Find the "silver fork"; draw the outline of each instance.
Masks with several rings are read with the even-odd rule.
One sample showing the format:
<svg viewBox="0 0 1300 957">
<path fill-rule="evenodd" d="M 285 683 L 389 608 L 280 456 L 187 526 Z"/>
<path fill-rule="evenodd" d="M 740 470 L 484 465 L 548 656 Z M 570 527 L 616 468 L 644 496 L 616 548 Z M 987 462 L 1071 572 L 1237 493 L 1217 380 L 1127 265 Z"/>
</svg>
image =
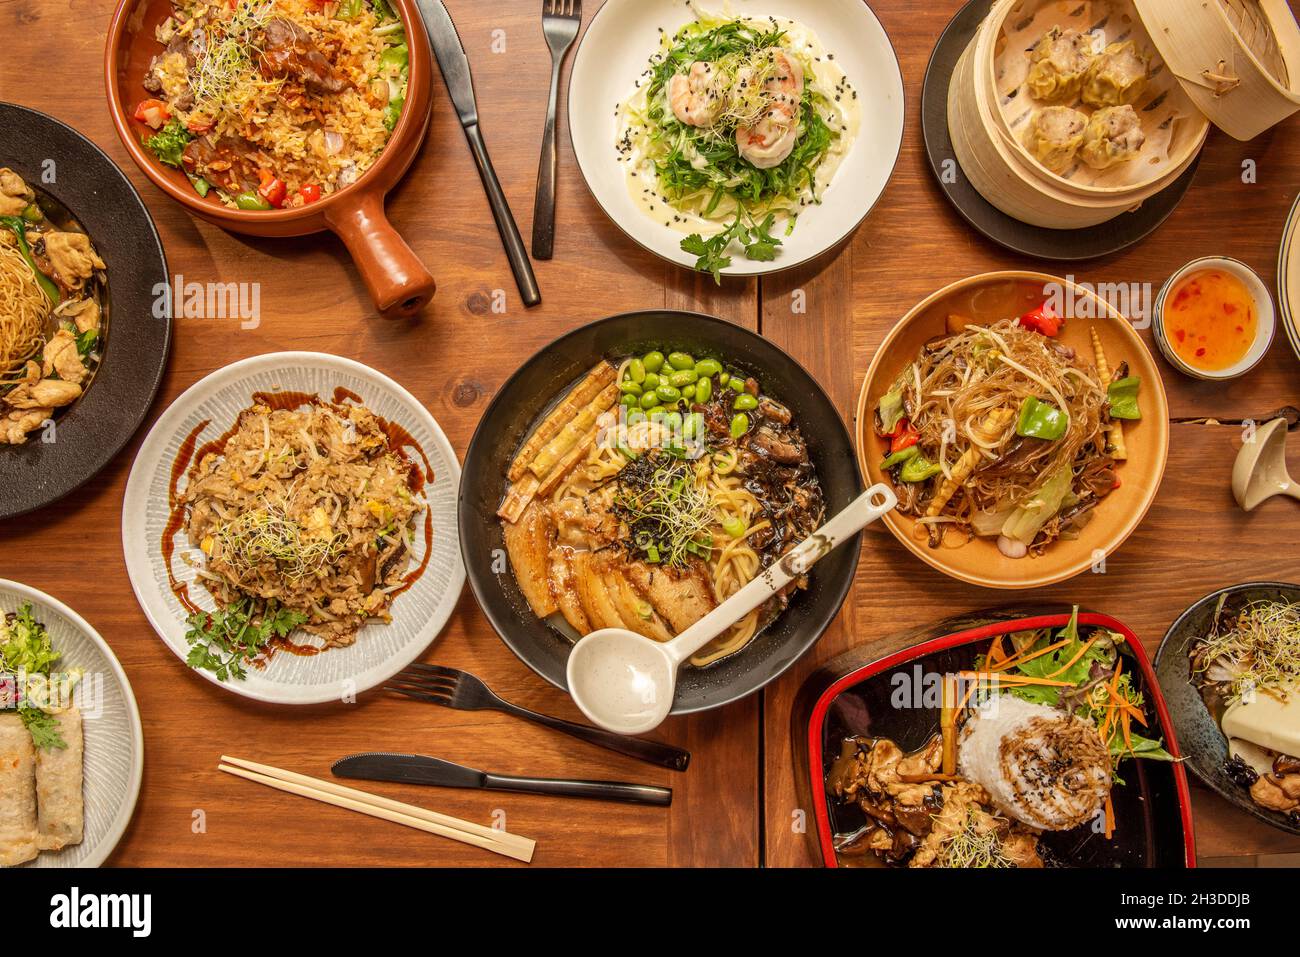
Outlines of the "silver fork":
<svg viewBox="0 0 1300 957">
<path fill-rule="evenodd" d="M 559 79 L 564 58 L 577 35 L 581 21 L 581 0 L 543 0 L 542 28 L 552 56 L 552 73 L 533 216 L 532 251 L 534 259 L 549 260 L 553 255 L 555 223 L 556 181 L 557 174 L 556 117 Z"/>
<path fill-rule="evenodd" d="M 603 748 L 674 770 L 684 771 L 690 762 L 690 752 L 666 744 L 617 734 L 602 729 L 574 723 L 528 710 L 506 701 L 498 696 L 480 679 L 470 673 L 447 667 L 416 663 L 394 676 L 384 689 L 418 700 L 460 710 L 497 710 L 567 734 Z"/>
</svg>

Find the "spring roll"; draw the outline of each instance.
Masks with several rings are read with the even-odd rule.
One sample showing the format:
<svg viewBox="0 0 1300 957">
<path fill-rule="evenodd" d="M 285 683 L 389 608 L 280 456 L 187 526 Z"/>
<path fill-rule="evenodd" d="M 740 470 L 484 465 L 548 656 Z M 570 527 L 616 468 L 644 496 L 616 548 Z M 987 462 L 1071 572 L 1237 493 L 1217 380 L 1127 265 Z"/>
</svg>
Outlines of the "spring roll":
<svg viewBox="0 0 1300 957">
<path fill-rule="evenodd" d="M 76 705 L 53 715 L 67 748 L 38 750 L 35 759 L 35 781 L 38 815 L 38 845 L 41 850 L 57 850 L 66 846 L 79 844 L 83 837 L 83 736 L 82 717 Z"/>
<path fill-rule="evenodd" d="M 35 779 L 35 756 L 30 734 L 19 716 L 11 712 L 0 714 L 0 866 L 12 866 L 34 859 L 39 852 Z"/>
</svg>

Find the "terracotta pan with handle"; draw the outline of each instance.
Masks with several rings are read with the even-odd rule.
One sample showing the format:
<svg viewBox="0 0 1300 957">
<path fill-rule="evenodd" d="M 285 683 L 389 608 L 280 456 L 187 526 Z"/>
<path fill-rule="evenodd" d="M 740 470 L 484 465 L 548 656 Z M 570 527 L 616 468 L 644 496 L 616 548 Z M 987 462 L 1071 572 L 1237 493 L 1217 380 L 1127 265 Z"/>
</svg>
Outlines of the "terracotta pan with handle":
<svg viewBox="0 0 1300 957">
<path fill-rule="evenodd" d="M 105 76 L 110 112 L 118 133 L 135 163 L 159 188 L 200 217 L 230 231 L 264 237 L 298 236 L 328 230 L 337 234 L 346 245 L 378 310 L 387 317 L 409 316 L 421 311 L 435 292 L 434 278 L 386 218 L 383 200 L 408 169 L 421 147 L 429 126 L 431 110 L 431 50 L 414 0 L 389 0 L 404 23 L 409 49 L 409 73 L 405 107 L 386 147 L 374 164 L 357 182 L 302 208 L 261 211 L 234 210 L 222 204 L 213 192 L 201 198 L 180 170 L 163 165 L 142 144 L 142 136 L 154 132 L 132 118 L 135 103 L 151 95 L 141 85 L 153 56 L 162 50 L 154 31 L 172 11 L 170 0 L 122 0 L 115 11 L 106 40 Z"/>
</svg>

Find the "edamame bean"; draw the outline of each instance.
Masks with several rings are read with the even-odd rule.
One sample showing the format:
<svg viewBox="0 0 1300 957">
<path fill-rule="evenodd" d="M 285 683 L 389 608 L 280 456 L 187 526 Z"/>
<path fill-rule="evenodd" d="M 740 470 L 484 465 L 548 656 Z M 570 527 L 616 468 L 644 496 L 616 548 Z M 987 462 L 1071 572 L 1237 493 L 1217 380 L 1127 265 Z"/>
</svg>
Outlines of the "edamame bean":
<svg viewBox="0 0 1300 957">
<path fill-rule="evenodd" d="M 729 373 L 724 371 L 719 376 L 719 385 L 724 387 L 728 385 L 731 377 Z"/>
<path fill-rule="evenodd" d="M 672 432 L 677 432 L 682 429 L 683 422 L 682 415 L 676 411 L 672 411 L 667 414 L 664 419 L 665 426 Z"/>
<path fill-rule="evenodd" d="M 722 371 L 721 365 L 717 360 L 706 358 L 696 362 L 695 367 L 696 373 L 701 377 L 711 377 L 718 374 Z"/>
<path fill-rule="evenodd" d="M 627 416 L 627 423 L 629 427 L 645 421 L 647 417 L 645 412 L 638 408 L 629 412 Z"/>
<path fill-rule="evenodd" d="M 651 372 L 647 372 L 642 383 L 643 389 L 647 392 L 658 387 L 661 383 L 661 378 L 658 374 Z"/>
<path fill-rule="evenodd" d="M 642 386 L 632 381 L 623 381 L 619 387 L 620 391 L 625 395 L 630 395 L 639 396 L 643 391 Z"/>
<path fill-rule="evenodd" d="M 711 379 L 705 377 L 698 380 L 695 386 L 695 401 L 702 403 L 708 402 L 712 394 L 712 384 Z"/>
<path fill-rule="evenodd" d="M 690 369 L 694 367 L 695 363 L 694 359 L 688 354 L 680 352 L 672 352 L 667 358 L 668 363 L 673 369 L 680 370 Z"/>
<path fill-rule="evenodd" d="M 758 405 L 758 399 L 748 393 L 741 393 L 735 399 L 733 405 L 733 409 L 737 411 L 746 411 L 756 409 Z"/>
<path fill-rule="evenodd" d="M 697 393 L 697 386 L 694 384 L 690 384 L 682 387 L 682 396 L 684 400 L 691 401 L 695 400 Z"/>
<path fill-rule="evenodd" d="M 680 388 L 693 383 L 697 380 L 698 376 L 695 370 L 692 368 L 673 372 L 668 378 L 668 383 L 673 386 Z"/>
<path fill-rule="evenodd" d="M 659 404 L 660 401 L 656 391 L 646 391 L 640 398 L 639 403 L 641 408 L 648 410 Z"/>
<path fill-rule="evenodd" d="M 681 393 L 678 388 L 669 384 L 661 384 L 654 390 L 660 401 L 666 404 L 674 403 L 681 398 Z"/>
<path fill-rule="evenodd" d="M 629 393 L 622 396 L 619 402 L 624 406 L 630 408 L 637 407 L 639 404 L 639 396 Z"/>
<path fill-rule="evenodd" d="M 729 387 L 734 391 L 740 393 L 745 391 L 745 381 L 738 376 L 732 376 L 728 383 Z"/>
<path fill-rule="evenodd" d="M 732 437 L 737 439 L 744 435 L 749 429 L 749 417 L 743 412 L 736 415 L 731 419 L 730 426 L 730 432 Z"/>
<path fill-rule="evenodd" d="M 664 364 L 664 357 L 662 353 L 657 351 L 652 351 L 643 356 L 642 363 L 645 371 L 649 373 L 658 373 Z"/>
<path fill-rule="evenodd" d="M 634 357 L 629 363 L 627 371 L 627 376 L 634 382 L 639 384 L 643 382 L 646 376 L 646 370 L 643 360 Z"/>
</svg>

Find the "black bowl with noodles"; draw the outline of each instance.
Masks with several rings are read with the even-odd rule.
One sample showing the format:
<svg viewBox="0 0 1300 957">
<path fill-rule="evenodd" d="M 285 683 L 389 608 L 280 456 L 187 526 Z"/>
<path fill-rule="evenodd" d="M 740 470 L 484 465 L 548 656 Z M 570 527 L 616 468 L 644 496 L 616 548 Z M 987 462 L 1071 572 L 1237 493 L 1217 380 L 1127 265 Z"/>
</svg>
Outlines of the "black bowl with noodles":
<svg viewBox="0 0 1300 957">
<path fill-rule="evenodd" d="M 467 576 L 478 603 L 502 639 L 523 662 L 557 687 L 566 688 L 565 666 L 572 644 L 565 635 L 532 613 L 507 562 L 501 523 L 496 514 L 507 489 L 506 472 L 520 445 L 543 415 L 601 359 L 644 353 L 652 349 L 676 349 L 696 355 L 723 355 L 730 366 L 758 380 L 762 392 L 788 407 L 803 436 L 822 487 L 827 518 L 848 505 L 864 489 L 849 434 L 834 404 L 808 372 L 781 350 L 749 330 L 715 317 L 685 312 L 650 310 L 604 318 L 560 337 L 532 357 L 502 386 L 481 420 L 465 456 L 459 496 L 459 531 Z M 740 650 L 703 668 L 686 666 L 680 671 L 672 713 L 687 713 L 718 707 L 754 692 L 781 674 L 814 644 L 843 605 L 858 562 L 860 536 L 856 536 L 812 568 L 808 589 L 796 592 L 787 608 Z"/>
<path fill-rule="evenodd" d="M 1227 771 L 1228 741 L 1200 691 L 1192 681 L 1190 654 L 1197 639 L 1209 633 L 1214 623 L 1219 600 L 1222 596 L 1229 612 L 1255 601 L 1300 603 L 1300 585 L 1280 582 L 1251 582 L 1228 587 L 1205 596 L 1190 606 L 1173 622 L 1161 643 L 1154 660 L 1155 669 L 1189 768 L 1206 785 L 1239 809 L 1283 831 L 1300 835 L 1300 822 L 1290 815 L 1262 807 L 1253 800 L 1247 787 L 1234 781 Z"/>
<path fill-rule="evenodd" d="M 103 357 L 83 395 L 53 416 L 53 428 L 38 429 L 21 445 L 0 445 L 0 520 L 36 510 L 72 492 L 99 472 L 127 443 L 146 416 L 162 378 L 170 347 L 172 320 L 169 301 L 159 301 L 158 293 L 170 281 L 165 255 L 151 217 L 128 179 L 98 147 L 67 125 L 32 109 L 0 102 L 0 166 L 14 169 L 38 194 L 40 200 L 71 216 L 85 230 L 106 267 Z"/>
</svg>

